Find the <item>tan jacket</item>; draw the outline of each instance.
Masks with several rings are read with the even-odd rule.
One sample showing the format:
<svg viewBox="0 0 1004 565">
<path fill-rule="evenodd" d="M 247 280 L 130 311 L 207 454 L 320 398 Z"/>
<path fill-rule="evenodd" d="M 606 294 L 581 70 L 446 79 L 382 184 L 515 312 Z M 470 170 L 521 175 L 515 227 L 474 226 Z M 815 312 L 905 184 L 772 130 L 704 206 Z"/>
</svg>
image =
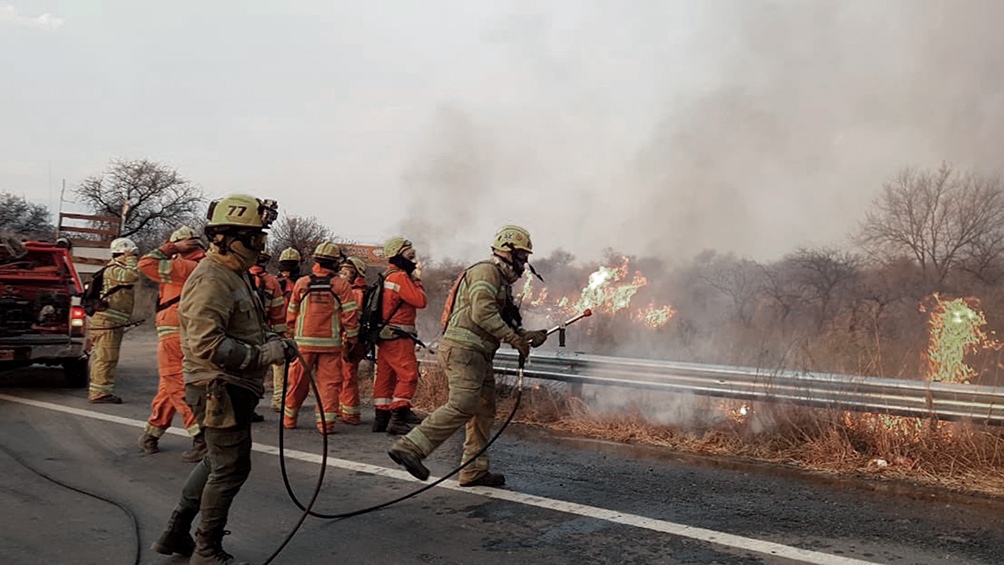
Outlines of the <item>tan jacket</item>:
<svg viewBox="0 0 1004 565">
<path fill-rule="evenodd" d="M 115 258 L 108 262 L 103 273 L 103 285 L 101 293 L 108 303 L 108 308 L 95 314 L 94 318 L 99 320 L 99 325 L 103 320 L 116 324 L 123 324 L 128 322 L 133 312 L 135 297 L 135 291 L 134 286 L 140 278 L 140 272 L 137 267 L 137 258 L 133 256 Z M 116 286 L 126 287 L 108 294 Z"/>
<path fill-rule="evenodd" d="M 511 284 L 503 277 L 502 267 L 494 256 L 490 261 L 475 264 L 466 271 L 455 295 L 455 302 L 444 335 L 444 340 L 455 346 L 482 352 L 491 358 L 499 347 L 501 342 L 508 341 L 517 331 L 503 320 L 501 313 L 507 301 L 511 301 Z"/>
<path fill-rule="evenodd" d="M 209 251 L 184 284 L 178 310 L 185 382 L 189 384 L 205 384 L 214 379 L 218 378 L 253 391 L 259 395 L 263 394 L 263 378 L 270 366 L 260 364 L 261 345 L 278 337 L 268 329 L 263 307 L 253 290 L 248 276 L 235 257 L 220 254 L 214 249 Z"/>
</svg>

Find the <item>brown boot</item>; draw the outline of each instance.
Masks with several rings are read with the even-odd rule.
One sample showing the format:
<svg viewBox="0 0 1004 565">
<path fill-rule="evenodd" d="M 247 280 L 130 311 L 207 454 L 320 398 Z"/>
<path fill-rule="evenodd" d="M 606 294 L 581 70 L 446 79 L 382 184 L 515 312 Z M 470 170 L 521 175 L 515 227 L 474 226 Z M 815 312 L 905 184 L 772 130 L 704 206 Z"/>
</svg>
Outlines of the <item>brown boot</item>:
<svg viewBox="0 0 1004 565">
<path fill-rule="evenodd" d="M 190 533 L 191 524 L 198 511 L 176 510 L 172 514 L 166 528 L 157 541 L 152 544 L 151 548 L 158 553 L 166 555 L 177 554 L 185 556 L 191 556 L 196 544 Z"/>
<path fill-rule="evenodd" d="M 156 437 L 147 433 L 143 433 L 138 440 L 138 445 L 143 452 L 147 454 L 154 454 L 160 451 L 158 446 L 159 438 Z"/>
<path fill-rule="evenodd" d="M 202 461 L 207 453 L 207 446 L 203 431 L 195 436 L 192 437 L 193 441 L 191 449 L 182 453 L 181 458 L 184 461 L 193 463 Z"/>
<path fill-rule="evenodd" d="M 411 431 L 413 426 L 407 420 L 407 416 L 410 411 L 407 407 L 392 410 L 392 414 L 386 428 L 386 432 L 391 435 L 404 435 Z"/>
<path fill-rule="evenodd" d="M 222 527 L 209 531 L 197 530 L 196 535 L 196 543 L 195 550 L 189 561 L 189 565 L 251 565 L 246 562 L 238 562 L 233 555 L 226 552 L 222 546 L 222 538 L 231 532 L 225 531 Z"/>
<path fill-rule="evenodd" d="M 375 409 L 375 416 L 372 428 L 372 432 L 383 432 L 387 431 L 387 427 L 392 413 L 388 410 Z"/>
<path fill-rule="evenodd" d="M 430 474 L 429 470 L 425 467 L 418 455 L 408 449 L 395 444 L 387 452 L 390 458 L 396 463 L 404 467 L 414 477 L 422 481 L 427 480 Z M 409 441 L 405 439 L 401 439 L 397 442 Z"/>
<path fill-rule="evenodd" d="M 424 419 L 424 417 L 414 412 L 409 405 L 405 410 L 405 422 L 409 424 L 416 425 L 421 424 Z"/>
<path fill-rule="evenodd" d="M 500 487 L 505 485 L 505 476 L 500 473 L 493 473 L 485 471 L 474 478 L 466 481 L 461 480 L 458 486 L 465 487 L 481 486 L 490 487 Z"/>
</svg>

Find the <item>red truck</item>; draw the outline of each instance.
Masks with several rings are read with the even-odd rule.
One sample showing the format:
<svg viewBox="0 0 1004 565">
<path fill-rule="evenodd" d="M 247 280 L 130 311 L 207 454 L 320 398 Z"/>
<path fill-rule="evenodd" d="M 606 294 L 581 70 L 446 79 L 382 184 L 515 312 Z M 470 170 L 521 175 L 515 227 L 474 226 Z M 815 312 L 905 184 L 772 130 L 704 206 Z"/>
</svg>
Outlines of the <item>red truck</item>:
<svg viewBox="0 0 1004 565">
<path fill-rule="evenodd" d="M 11 237 L 0 237 L 0 371 L 36 364 L 60 366 L 64 369 L 66 386 L 83 387 L 87 385 L 89 346 L 86 339 L 86 315 L 79 303 L 83 288 L 67 247 L 51 243 L 17 240 Z"/>
</svg>

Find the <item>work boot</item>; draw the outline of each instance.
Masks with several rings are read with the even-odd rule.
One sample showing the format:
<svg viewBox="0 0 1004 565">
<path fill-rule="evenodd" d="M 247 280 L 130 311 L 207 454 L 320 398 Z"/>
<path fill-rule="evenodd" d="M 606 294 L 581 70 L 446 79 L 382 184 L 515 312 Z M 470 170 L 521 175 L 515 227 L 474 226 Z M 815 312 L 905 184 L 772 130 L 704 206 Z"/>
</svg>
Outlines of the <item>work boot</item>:
<svg viewBox="0 0 1004 565">
<path fill-rule="evenodd" d="M 413 426 L 406 421 L 408 408 L 402 408 L 391 411 L 392 414 L 387 426 L 386 432 L 391 435 L 404 435 L 411 431 Z"/>
<path fill-rule="evenodd" d="M 372 432 L 386 432 L 391 417 L 391 412 L 388 410 L 375 409 L 375 418 L 372 427 Z"/>
<path fill-rule="evenodd" d="M 419 415 L 412 410 L 410 406 L 409 406 L 404 409 L 405 411 L 405 417 L 404 421 L 409 424 L 416 425 L 421 424 L 425 417 Z"/>
<path fill-rule="evenodd" d="M 181 458 L 183 461 L 195 463 L 201 461 L 207 453 L 207 446 L 203 431 L 192 437 L 192 448 L 189 450 L 182 453 Z"/>
<path fill-rule="evenodd" d="M 189 561 L 189 565 L 251 565 L 246 562 L 238 562 L 233 555 L 226 552 L 222 546 L 222 538 L 231 532 L 219 528 L 205 532 L 197 529 L 196 536 L 196 543 L 195 550 Z"/>
<path fill-rule="evenodd" d="M 430 474 L 429 470 L 425 467 L 418 456 L 414 453 L 395 444 L 387 452 L 391 459 L 396 463 L 404 467 L 414 477 L 422 481 L 427 480 Z"/>
<path fill-rule="evenodd" d="M 154 454 L 160 451 L 158 446 L 159 438 L 156 437 L 147 433 L 143 433 L 138 440 L 138 444 L 141 450 L 146 454 Z"/>
<path fill-rule="evenodd" d="M 257 423 L 265 421 L 265 419 L 263 415 L 256 413 L 258 412 L 253 412 L 251 416 L 251 422 L 253 423 Z"/>
<path fill-rule="evenodd" d="M 505 478 L 504 474 L 485 471 L 473 479 L 466 481 L 461 481 L 458 486 L 465 487 L 481 486 L 490 487 L 500 487 L 505 485 Z"/>
<path fill-rule="evenodd" d="M 158 539 L 152 544 L 151 548 L 158 553 L 166 555 L 177 554 L 185 556 L 191 556 L 195 548 L 195 541 L 190 533 L 191 524 L 198 511 L 175 510 L 172 514 L 165 530 Z"/>
<path fill-rule="evenodd" d="M 89 402 L 93 404 L 122 404 L 122 400 L 119 396 L 112 394 L 105 394 L 95 398 L 89 399 Z"/>
</svg>

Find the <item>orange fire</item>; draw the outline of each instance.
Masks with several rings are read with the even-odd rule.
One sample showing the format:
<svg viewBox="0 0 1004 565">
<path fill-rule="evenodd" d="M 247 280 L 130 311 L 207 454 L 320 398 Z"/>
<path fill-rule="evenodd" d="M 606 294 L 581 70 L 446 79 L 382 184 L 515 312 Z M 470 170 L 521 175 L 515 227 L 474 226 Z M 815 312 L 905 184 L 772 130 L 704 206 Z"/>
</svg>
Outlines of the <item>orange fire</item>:
<svg viewBox="0 0 1004 565">
<path fill-rule="evenodd" d="M 522 304 L 545 310 L 549 314 L 561 316 L 573 315 L 588 310 L 598 314 L 615 315 L 622 312 L 632 320 L 652 329 L 663 328 L 677 312 L 671 305 L 658 305 L 651 303 L 644 308 L 632 309 L 631 302 L 640 289 L 648 285 L 649 281 L 640 271 L 631 271 L 630 260 L 625 257 L 619 266 L 601 266 L 594 272 L 589 275 L 586 286 L 576 295 L 563 296 L 554 301 L 549 300 L 549 289 L 543 286 L 536 290 L 529 274 L 525 279 L 521 295 Z"/>
</svg>

